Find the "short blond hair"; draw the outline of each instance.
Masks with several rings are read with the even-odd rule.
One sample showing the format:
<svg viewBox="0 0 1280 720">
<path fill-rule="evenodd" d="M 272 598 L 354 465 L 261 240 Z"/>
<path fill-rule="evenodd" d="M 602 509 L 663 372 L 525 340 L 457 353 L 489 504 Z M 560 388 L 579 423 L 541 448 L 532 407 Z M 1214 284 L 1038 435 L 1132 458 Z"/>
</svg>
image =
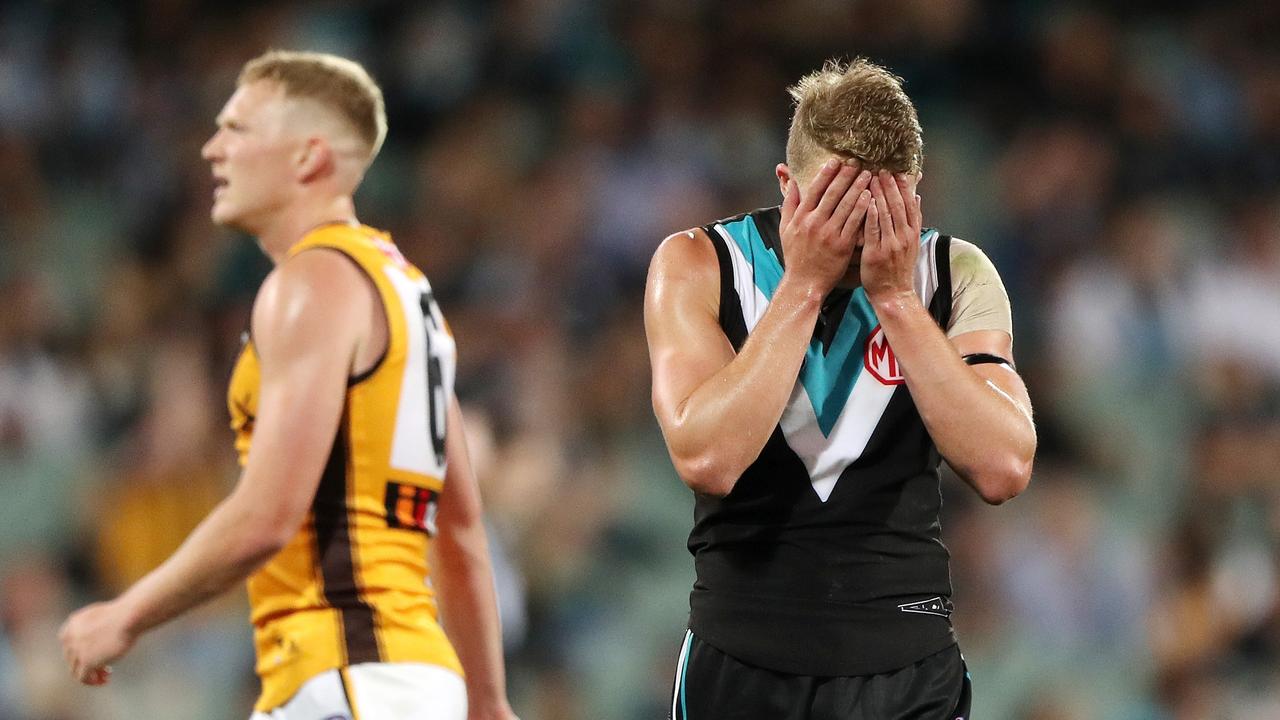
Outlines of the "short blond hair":
<svg viewBox="0 0 1280 720">
<path fill-rule="evenodd" d="M 386 136 L 387 126 L 385 106 L 381 89 L 361 65 L 351 60 L 327 53 L 271 50 L 245 64 L 238 79 L 239 86 L 265 79 L 277 83 L 283 88 L 286 97 L 313 100 L 333 109 L 350 125 L 367 149 L 369 162 L 376 156 Z"/>
<path fill-rule="evenodd" d="M 885 169 L 895 173 L 919 173 L 922 167 L 922 133 L 915 107 L 903 89 L 901 79 L 882 67 L 859 57 L 847 64 L 829 59 L 821 69 L 803 77 L 788 91 L 795 105 L 786 148 L 787 161 L 793 172 L 807 174 L 827 153 L 859 161 L 864 168 L 874 170 Z"/>
</svg>

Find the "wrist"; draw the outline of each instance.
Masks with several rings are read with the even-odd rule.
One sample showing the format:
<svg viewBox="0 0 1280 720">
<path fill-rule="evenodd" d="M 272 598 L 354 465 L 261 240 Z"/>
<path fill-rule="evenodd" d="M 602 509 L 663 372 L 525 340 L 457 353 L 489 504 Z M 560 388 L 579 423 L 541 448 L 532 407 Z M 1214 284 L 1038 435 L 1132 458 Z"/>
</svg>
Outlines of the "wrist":
<svg viewBox="0 0 1280 720">
<path fill-rule="evenodd" d="M 801 306 L 810 307 L 816 310 L 820 308 L 827 291 L 823 289 L 820 283 L 816 281 L 795 276 L 789 273 L 784 273 L 774 297 L 775 301 L 779 296 L 790 297 Z"/>
<path fill-rule="evenodd" d="M 137 638 L 143 631 L 140 625 L 140 620 L 132 604 L 123 595 L 107 603 L 111 615 L 114 619 L 114 625 L 119 628 L 120 632 L 132 640 Z"/>
<path fill-rule="evenodd" d="M 148 618 L 148 614 L 145 608 L 146 602 L 141 596 L 140 587 L 141 583 L 137 583 L 109 602 L 118 627 L 131 639 L 136 639 L 151 629 L 156 623 Z"/>
<path fill-rule="evenodd" d="M 904 289 L 876 293 L 874 296 L 868 292 L 868 299 L 871 303 L 875 313 L 881 320 L 894 318 L 906 313 L 917 311 L 924 307 L 918 295 L 913 290 Z"/>
</svg>

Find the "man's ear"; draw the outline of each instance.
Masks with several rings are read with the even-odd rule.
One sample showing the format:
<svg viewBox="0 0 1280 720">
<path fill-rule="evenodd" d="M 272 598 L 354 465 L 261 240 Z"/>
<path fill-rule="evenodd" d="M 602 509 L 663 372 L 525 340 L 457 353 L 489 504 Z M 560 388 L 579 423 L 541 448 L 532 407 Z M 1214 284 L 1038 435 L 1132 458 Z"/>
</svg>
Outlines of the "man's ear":
<svg viewBox="0 0 1280 720">
<path fill-rule="evenodd" d="M 312 136 L 307 139 L 295 159 L 295 175 L 299 181 L 306 183 L 314 180 L 333 170 L 335 159 L 333 151 L 328 142 L 321 136 Z"/>
<path fill-rule="evenodd" d="M 779 163 L 774 170 L 779 183 L 780 191 L 785 199 L 789 183 L 793 176 L 790 167 L 785 163 Z"/>
</svg>

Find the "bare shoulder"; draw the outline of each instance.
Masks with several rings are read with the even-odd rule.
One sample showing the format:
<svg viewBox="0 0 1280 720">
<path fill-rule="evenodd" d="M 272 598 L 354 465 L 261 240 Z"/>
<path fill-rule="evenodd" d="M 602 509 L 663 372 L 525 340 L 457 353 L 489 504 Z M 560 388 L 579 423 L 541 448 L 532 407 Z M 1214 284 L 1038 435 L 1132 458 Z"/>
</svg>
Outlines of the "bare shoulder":
<svg viewBox="0 0 1280 720">
<path fill-rule="evenodd" d="M 712 243 L 705 230 L 699 227 L 671 234 L 661 242 L 654 255 L 654 264 L 661 262 L 676 262 L 682 264 L 699 261 L 703 264 L 711 264 L 716 262 L 716 255 Z"/>
<path fill-rule="evenodd" d="M 279 337 L 293 337 L 297 333 L 307 334 L 327 328 L 333 335 L 341 337 L 348 326 L 354 328 L 367 317 L 368 309 L 374 300 L 369 282 L 353 260 L 337 250 L 326 248 L 314 248 L 299 253 L 279 264 L 265 279 L 255 301 L 252 320 L 254 335 L 259 345 Z"/>
<path fill-rule="evenodd" d="M 661 303 L 674 292 L 683 298 L 690 292 L 700 296 L 705 295 L 718 303 L 719 279 L 719 266 L 714 246 L 704 230 L 699 227 L 673 234 L 664 239 L 655 252 L 651 262 L 646 290 L 647 307 L 654 303 Z"/>
</svg>

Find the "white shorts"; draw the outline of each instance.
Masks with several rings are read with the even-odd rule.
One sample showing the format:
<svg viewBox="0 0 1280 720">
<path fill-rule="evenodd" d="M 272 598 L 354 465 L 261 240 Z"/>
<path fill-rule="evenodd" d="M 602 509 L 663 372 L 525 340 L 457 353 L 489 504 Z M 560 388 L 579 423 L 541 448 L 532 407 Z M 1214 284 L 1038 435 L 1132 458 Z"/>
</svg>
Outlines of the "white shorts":
<svg viewBox="0 0 1280 720">
<path fill-rule="evenodd" d="M 464 681 L 458 674 L 439 666 L 416 663 L 364 663 L 324 672 L 308 680 L 287 703 L 267 713 L 255 712 L 249 720 L 467 720 L 467 701 Z"/>
</svg>

